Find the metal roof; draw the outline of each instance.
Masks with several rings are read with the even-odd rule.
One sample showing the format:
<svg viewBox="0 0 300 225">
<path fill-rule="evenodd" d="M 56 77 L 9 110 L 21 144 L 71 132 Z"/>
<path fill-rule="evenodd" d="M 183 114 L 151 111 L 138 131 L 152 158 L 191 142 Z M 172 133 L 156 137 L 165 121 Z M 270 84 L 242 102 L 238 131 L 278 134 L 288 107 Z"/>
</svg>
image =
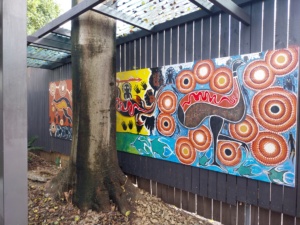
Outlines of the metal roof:
<svg viewBox="0 0 300 225">
<path fill-rule="evenodd" d="M 87 11 L 91 10 L 108 16 L 117 19 L 117 43 L 124 42 L 142 36 L 149 34 L 212 14 L 224 11 L 230 14 L 235 18 L 247 25 L 250 25 L 250 17 L 238 6 L 252 1 L 250 0 L 237 0 L 233 1 L 229 0 L 105 0 L 84 0 L 71 9 L 37 31 L 32 35 L 27 37 L 27 66 L 48 69 L 54 69 L 67 63 L 71 62 L 71 54 L 70 31 L 59 27 L 59 26 Z"/>
</svg>

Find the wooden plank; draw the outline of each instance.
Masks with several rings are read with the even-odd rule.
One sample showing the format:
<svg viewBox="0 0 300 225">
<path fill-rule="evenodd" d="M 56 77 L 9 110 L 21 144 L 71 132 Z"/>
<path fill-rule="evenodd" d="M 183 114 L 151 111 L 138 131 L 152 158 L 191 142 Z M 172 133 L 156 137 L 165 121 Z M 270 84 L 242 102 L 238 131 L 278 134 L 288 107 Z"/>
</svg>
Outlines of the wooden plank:
<svg viewBox="0 0 300 225">
<path fill-rule="evenodd" d="M 170 204 L 174 205 L 175 200 L 174 199 L 174 187 L 170 186 L 168 186 L 168 191 L 167 195 L 168 201 L 166 201 Z"/>
<path fill-rule="evenodd" d="M 209 171 L 208 174 L 208 197 L 214 199 L 216 199 L 217 195 L 217 172 L 213 171 Z"/>
<path fill-rule="evenodd" d="M 202 25 L 203 19 L 199 20 L 196 20 L 194 26 L 194 60 L 196 61 L 202 59 Z"/>
<path fill-rule="evenodd" d="M 165 46 L 169 45 L 169 41 L 168 43 L 165 43 L 165 33 L 166 32 L 162 31 L 160 33 L 159 31 L 158 37 L 159 41 L 158 39 L 158 47 L 157 62 L 158 64 L 156 65 L 160 67 L 165 65 Z"/>
<path fill-rule="evenodd" d="M 222 13 L 221 16 L 221 23 L 220 46 L 220 57 L 230 56 L 229 55 L 229 20 L 229 14 Z"/>
<path fill-rule="evenodd" d="M 159 198 L 162 198 L 162 193 L 163 185 L 161 183 L 157 182 L 156 188 L 157 188 L 156 192 L 156 196 Z"/>
<path fill-rule="evenodd" d="M 262 2 L 254 2 L 252 5 L 251 20 L 251 24 L 254 24 L 256 25 L 254 26 L 251 25 L 251 52 L 259 52 L 261 51 L 262 39 L 261 40 L 262 33 L 261 29 L 262 25 Z"/>
<path fill-rule="evenodd" d="M 275 184 L 272 184 L 271 189 L 271 196 L 270 209 L 273 211 L 278 212 L 282 212 L 283 198 L 283 186 Z"/>
<path fill-rule="evenodd" d="M 152 194 L 153 196 L 157 196 L 157 182 L 153 180 L 151 180 L 152 190 Z"/>
<path fill-rule="evenodd" d="M 237 205 L 230 205 L 231 210 L 231 214 L 230 215 L 231 219 L 230 221 L 232 225 L 236 225 L 238 221 L 237 210 Z"/>
<path fill-rule="evenodd" d="M 300 1 L 290 1 L 290 18 L 291 18 L 289 22 L 289 41 L 288 46 L 297 45 L 299 45 L 300 41 L 300 33 L 299 24 L 300 16 L 299 11 L 300 5 Z M 300 203 L 300 194 L 297 195 L 297 202 Z M 297 207 L 298 216 L 300 216 L 300 208 L 298 209 Z M 300 179 L 297 180 L 300 181 Z M 298 205 L 300 205 L 299 203 Z"/>
<path fill-rule="evenodd" d="M 210 59 L 211 57 L 211 17 L 208 17 L 203 19 L 203 36 L 202 44 L 203 42 L 202 49 L 202 59 Z"/>
<path fill-rule="evenodd" d="M 172 30 L 168 29 L 166 30 L 165 31 L 165 43 L 163 47 L 165 52 L 165 60 L 164 65 L 170 65 L 171 63 L 170 64 L 171 52 L 171 31 Z"/>
<path fill-rule="evenodd" d="M 141 51 L 140 49 L 141 53 L 141 63 L 140 68 L 146 68 L 146 47 L 147 49 L 146 42 L 146 37 L 142 37 L 144 38 L 141 38 Z"/>
<path fill-rule="evenodd" d="M 199 185 L 200 181 L 199 168 L 193 167 L 191 169 L 191 182 L 192 180 L 191 188 L 191 192 L 195 194 L 198 194 L 199 192 Z"/>
<path fill-rule="evenodd" d="M 244 177 L 237 177 L 237 184 L 236 193 L 237 201 L 246 202 L 247 186 L 247 179 Z"/>
<path fill-rule="evenodd" d="M 187 210 L 188 210 L 189 200 L 189 193 L 186 191 L 182 190 L 181 195 L 182 200 L 181 201 L 182 209 Z"/>
<path fill-rule="evenodd" d="M 172 41 L 171 53 L 171 57 L 170 64 L 177 64 L 178 62 L 177 56 L 178 54 L 178 38 L 179 40 L 178 33 L 178 26 L 174 27 L 173 26 L 171 33 L 172 31 L 172 36 L 171 43 Z"/>
<path fill-rule="evenodd" d="M 205 197 L 203 197 L 203 206 L 204 212 L 203 210 L 203 215 L 205 218 L 212 219 L 212 199 Z"/>
<path fill-rule="evenodd" d="M 121 71 L 125 71 L 126 70 L 125 67 L 125 44 L 124 44 L 120 46 L 121 48 Z"/>
<path fill-rule="evenodd" d="M 158 33 L 154 33 L 156 34 L 151 35 L 152 41 L 151 39 L 152 44 L 152 48 L 151 61 L 152 68 L 158 66 L 158 46 L 159 42 L 158 37 Z"/>
<path fill-rule="evenodd" d="M 251 34 L 251 32 L 252 26 L 246 26 L 245 24 L 241 23 L 240 26 L 241 26 L 240 31 L 240 37 L 241 35 L 240 42 L 240 50 L 239 54 L 243 54 L 250 53 Z M 250 15 L 251 11 L 251 5 L 246 5 L 248 6 L 243 7 L 244 11 L 248 14 Z"/>
<path fill-rule="evenodd" d="M 283 225 L 288 224 L 294 225 L 295 223 L 296 218 L 295 217 L 283 214 L 283 223 L 281 224 L 285 224 Z"/>
<path fill-rule="evenodd" d="M 216 200 L 223 201 L 221 202 L 226 202 L 226 189 L 227 183 L 226 181 L 227 175 L 223 173 L 218 173 L 217 176 L 217 193 Z"/>
<path fill-rule="evenodd" d="M 126 71 L 131 70 L 131 42 L 129 42 L 125 44 L 125 69 Z"/>
<path fill-rule="evenodd" d="M 204 216 L 204 197 L 199 195 L 197 195 L 197 214 L 201 216 Z"/>
<path fill-rule="evenodd" d="M 237 177 L 232 175 L 227 175 L 226 192 L 226 201 L 227 203 L 232 205 L 236 205 L 236 203 L 237 189 L 236 191 L 237 186 L 236 181 L 237 183 Z"/>
<path fill-rule="evenodd" d="M 177 62 L 182 63 L 187 62 L 185 61 L 186 51 L 186 45 L 185 47 L 186 41 L 186 24 L 183 24 L 179 26 L 179 50 L 178 54 L 179 52 L 178 58 L 179 56 L 179 61 Z"/>
<path fill-rule="evenodd" d="M 137 39 L 135 42 L 135 63 L 136 69 L 140 69 L 141 67 L 141 39 Z"/>
<path fill-rule="evenodd" d="M 248 179 L 247 182 L 247 195 L 246 202 L 249 204 L 257 205 L 258 197 L 257 193 L 258 189 L 258 181 L 250 179 Z"/>
<path fill-rule="evenodd" d="M 259 193 L 258 206 L 266 209 L 269 209 L 270 205 L 270 183 L 264 182 L 259 182 Z"/>
<path fill-rule="evenodd" d="M 190 190 L 191 192 L 192 179 L 191 181 L 192 177 L 192 167 L 190 166 L 184 165 L 183 169 L 184 173 L 183 171 L 183 176 L 184 180 L 183 181 L 184 187 L 183 187 L 185 191 L 189 192 Z"/>
<path fill-rule="evenodd" d="M 185 61 L 188 62 L 194 61 L 194 29 L 194 22 L 190 22 L 186 24 L 186 48 L 185 53 L 186 51 L 186 57 Z"/>
<path fill-rule="evenodd" d="M 199 169 L 200 180 L 199 193 L 201 196 L 206 197 L 208 196 L 208 170 L 203 169 Z"/>
<path fill-rule="evenodd" d="M 270 223 L 269 224 L 270 220 L 270 211 L 266 209 L 262 208 L 259 208 L 259 224 L 269 225 Z"/>
<path fill-rule="evenodd" d="M 275 37 L 274 36 L 274 28 L 275 30 L 274 23 L 274 7 L 275 1 L 270 1 L 270 0 L 264 2 L 264 10 L 263 29 L 263 45 L 262 49 L 263 51 L 271 49 L 273 49 L 274 41 Z"/>
<path fill-rule="evenodd" d="M 229 204 L 222 202 L 222 216 L 220 221 L 222 224 L 229 225 L 236 225 L 236 223 L 232 224 L 231 221 L 231 208 Z"/>
<path fill-rule="evenodd" d="M 277 5 L 276 10 L 277 8 L 276 17 L 276 23 L 275 44 L 275 48 L 277 49 L 284 48 L 288 47 L 287 39 L 288 25 L 288 1 L 277 1 Z"/>
<path fill-rule="evenodd" d="M 281 225 L 281 213 L 271 211 L 270 222 L 271 225 Z"/>
<path fill-rule="evenodd" d="M 176 207 L 181 208 L 181 190 L 177 188 L 175 188 L 174 195 L 174 204 Z"/>
<path fill-rule="evenodd" d="M 195 202 L 196 200 L 196 195 L 190 192 L 189 195 L 188 206 L 187 211 L 194 213 L 196 212 Z"/>
<path fill-rule="evenodd" d="M 121 46 L 119 44 L 116 48 L 116 72 L 120 72 L 121 68 L 120 61 L 121 60 L 120 57 Z"/>
<path fill-rule="evenodd" d="M 229 45 L 230 43 L 229 54 L 230 56 L 237 55 L 240 53 L 240 36 L 239 21 L 238 21 L 234 19 L 230 16 L 230 25 L 229 23 L 230 29 L 230 40 Z"/>
<path fill-rule="evenodd" d="M 138 186 L 140 188 L 148 192 L 149 194 L 150 192 L 150 180 L 139 177 L 137 180 Z"/>
<path fill-rule="evenodd" d="M 151 35 L 147 36 L 146 37 L 146 60 L 145 64 L 146 68 L 152 68 L 152 42 Z"/>
<path fill-rule="evenodd" d="M 258 214 L 259 216 L 258 212 L 259 214 L 258 209 L 259 211 L 258 207 L 252 205 L 251 208 L 251 225 L 257 225 L 259 223 L 258 218 L 259 220 Z"/>
<path fill-rule="evenodd" d="M 213 220 L 218 221 L 222 220 L 221 219 L 221 202 L 217 200 L 213 200 Z"/>
<path fill-rule="evenodd" d="M 296 216 L 296 208 L 297 192 L 296 188 L 286 187 L 284 187 L 283 192 L 284 190 L 283 201 L 283 213 L 292 216 Z"/>
<path fill-rule="evenodd" d="M 215 15 L 212 17 L 211 24 L 211 53 L 210 58 L 218 58 L 220 54 L 219 55 L 220 49 L 219 43 L 220 39 L 220 35 L 219 28 L 220 30 L 219 19 L 219 15 Z"/>
<path fill-rule="evenodd" d="M 245 204 L 241 202 L 240 201 L 237 205 L 237 224 L 245 224 Z"/>
<path fill-rule="evenodd" d="M 168 186 L 163 184 L 161 186 L 161 192 L 162 196 L 161 194 L 161 199 L 165 202 L 169 201 L 168 200 Z"/>
</svg>

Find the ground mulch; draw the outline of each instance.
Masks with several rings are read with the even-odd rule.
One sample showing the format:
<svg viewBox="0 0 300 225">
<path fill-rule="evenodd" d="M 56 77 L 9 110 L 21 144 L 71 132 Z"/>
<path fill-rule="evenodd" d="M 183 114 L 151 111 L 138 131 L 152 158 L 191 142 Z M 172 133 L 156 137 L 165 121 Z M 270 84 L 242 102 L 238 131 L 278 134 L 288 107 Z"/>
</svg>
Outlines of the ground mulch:
<svg viewBox="0 0 300 225">
<path fill-rule="evenodd" d="M 143 197 L 142 199 L 134 202 L 135 211 L 128 217 L 121 214 L 113 203 L 111 203 L 111 208 L 106 212 L 97 212 L 90 210 L 86 212 L 82 212 L 74 205 L 68 197 L 68 193 L 64 193 L 62 199 L 53 199 L 49 194 L 45 192 L 45 187 L 46 183 L 59 173 L 61 169 L 53 163 L 46 161 L 42 158 L 30 152 L 29 151 L 28 160 L 28 217 L 28 225 L 48 225 L 52 224 L 63 225 L 71 225 L 75 224 L 84 225 L 145 225 L 149 224 L 166 225 L 172 224 L 177 225 L 219 225 L 220 223 L 197 216 L 194 214 L 188 213 L 173 206 L 166 204 L 160 199 L 142 190 L 139 190 Z"/>
</svg>

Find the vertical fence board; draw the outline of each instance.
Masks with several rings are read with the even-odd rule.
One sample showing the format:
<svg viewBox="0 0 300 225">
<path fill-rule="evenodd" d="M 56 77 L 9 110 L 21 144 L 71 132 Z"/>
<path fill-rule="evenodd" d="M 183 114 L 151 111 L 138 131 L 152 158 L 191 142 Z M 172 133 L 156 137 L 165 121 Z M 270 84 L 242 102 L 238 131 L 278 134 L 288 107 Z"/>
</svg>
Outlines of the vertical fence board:
<svg viewBox="0 0 300 225">
<path fill-rule="evenodd" d="M 202 59 L 209 59 L 211 54 L 211 21 L 211 17 L 208 17 L 203 19 L 203 31 L 202 38 L 203 36 L 202 43 L 203 43 L 202 48 Z"/>
<path fill-rule="evenodd" d="M 201 216 L 204 216 L 204 197 L 199 195 L 197 195 L 197 214 Z"/>
<path fill-rule="evenodd" d="M 230 43 L 229 41 L 230 46 L 229 51 L 230 49 L 229 55 L 239 55 L 240 43 L 239 36 L 240 38 L 239 22 L 235 19 L 230 16 L 229 15 L 230 21 L 230 25 L 229 23 L 230 29 Z"/>
<path fill-rule="evenodd" d="M 270 183 L 263 182 L 259 182 L 259 193 L 258 206 L 268 209 L 269 209 L 270 205 Z"/>
<path fill-rule="evenodd" d="M 236 176 L 231 175 L 227 175 L 226 190 L 226 202 L 232 205 L 234 205 L 236 204 L 237 188 L 237 182 L 236 184 L 237 179 Z"/>
<path fill-rule="evenodd" d="M 231 209 L 230 205 L 226 203 L 222 203 L 222 216 L 220 220 L 221 223 L 227 225 L 236 225 L 236 223 L 232 224 L 231 221 Z"/>
<path fill-rule="evenodd" d="M 158 64 L 156 65 L 160 67 L 165 65 L 165 57 L 166 53 L 165 50 L 165 46 L 167 46 L 169 42 L 167 43 L 165 43 L 165 32 L 164 31 L 160 32 L 159 31 L 158 38 L 159 36 L 158 45 L 158 54 L 157 58 Z"/>
<path fill-rule="evenodd" d="M 185 61 L 188 62 L 194 61 L 194 29 L 194 22 L 190 22 L 186 24 L 186 32 L 186 57 Z"/>
<path fill-rule="evenodd" d="M 216 199 L 217 195 L 217 173 L 213 171 L 209 171 L 208 174 L 208 197 L 214 199 Z"/>
<path fill-rule="evenodd" d="M 287 214 L 288 215 L 295 215 L 296 213 L 296 202 L 297 198 L 296 193 L 296 188 L 286 187 L 284 187 L 283 204 L 283 213 Z"/>
<path fill-rule="evenodd" d="M 199 168 L 193 167 L 191 169 L 191 183 L 192 181 L 191 188 L 191 192 L 195 193 L 196 194 L 200 193 L 199 192 L 199 183 L 200 177 L 199 172 Z"/>
<path fill-rule="evenodd" d="M 240 202 L 237 205 L 237 224 L 240 225 L 245 224 L 245 204 Z M 266 225 L 265 223 L 264 225 Z"/>
<path fill-rule="evenodd" d="M 165 31 L 165 46 L 163 47 L 165 51 L 165 65 L 170 65 L 171 63 L 170 58 L 171 60 L 171 43 L 172 45 L 171 40 L 171 31 L 172 30 L 168 29 L 166 30 Z"/>
<path fill-rule="evenodd" d="M 216 199 L 223 202 L 226 202 L 226 185 L 227 187 L 226 179 L 227 175 L 222 173 L 218 173 L 217 176 L 217 194 Z"/>
<path fill-rule="evenodd" d="M 121 71 L 125 71 L 125 61 L 126 63 L 125 56 L 125 44 L 122 44 L 121 47 Z"/>
<path fill-rule="evenodd" d="M 151 63 L 152 67 L 157 67 L 158 65 L 158 51 L 159 37 L 158 33 L 151 35 L 152 41 L 151 39 L 152 45 L 152 49 L 151 47 L 152 52 L 151 59 L 152 62 Z"/>
<path fill-rule="evenodd" d="M 146 37 L 142 37 L 144 38 L 141 38 L 141 63 L 140 67 L 142 68 L 146 68 L 146 46 L 147 48 L 146 43 Z"/>
<path fill-rule="evenodd" d="M 116 48 L 116 72 L 120 72 L 120 66 L 121 68 L 120 62 L 121 58 L 120 60 L 120 53 L 121 47 L 119 44 Z"/>
<path fill-rule="evenodd" d="M 236 193 L 238 202 L 239 201 L 246 202 L 247 186 L 247 179 L 243 177 L 238 177 L 237 180 L 237 186 Z"/>
<path fill-rule="evenodd" d="M 136 69 L 141 69 L 141 38 L 140 38 L 138 39 L 137 39 L 135 44 L 136 48 L 135 55 L 135 63 Z"/>
<path fill-rule="evenodd" d="M 281 224 L 286 225 L 284 224 L 290 225 L 294 225 L 295 219 L 295 217 L 286 215 L 283 215 L 283 223 Z"/>
<path fill-rule="evenodd" d="M 257 205 L 258 193 L 257 195 L 258 187 L 258 182 L 256 180 L 248 179 L 247 182 L 247 195 L 246 202 L 249 204 Z"/>
<path fill-rule="evenodd" d="M 287 47 L 287 42 L 288 22 L 288 1 L 277 1 L 276 23 L 275 26 L 276 26 L 275 41 L 275 47 L 276 49 L 283 48 Z"/>
<path fill-rule="evenodd" d="M 186 210 L 186 211 L 188 210 L 189 200 L 189 193 L 186 191 L 182 190 L 181 193 L 181 199 L 182 197 L 181 202 L 182 209 Z"/>
<path fill-rule="evenodd" d="M 190 192 L 189 195 L 188 206 L 187 211 L 194 213 L 196 212 L 195 203 L 196 199 L 196 195 Z"/>
<path fill-rule="evenodd" d="M 200 176 L 199 193 L 202 196 L 207 197 L 208 193 L 208 170 L 200 169 L 199 170 Z"/>
<path fill-rule="evenodd" d="M 151 35 L 147 36 L 146 37 L 146 58 L 145 67 L 147 68 L 151 68 L 152 66 L 152 57 L 151 59 L 152 53 L 152 40 Z"/>
<path fill-rule="evenodd" d="M 258 207 L 254 206 L 251 206 L 251 225 L 256 225 L 260 222 L 258 220 L 259 216 Z"/>
<path fill-rule="evenodd" d="M 220 201 L 216 200 L 214 200 L 213 203 L 213 220 L 218 221 L 222 220 L 221 219 L 221 215 L 220 211 L 221 213 L 221 208 L 222 206 Z"/>
<path fill-rule="evenodd" d="M 261 2 L 256 2 L 252 4 L 251 19 L 251 52 L 257 52 L 261 51 L 262 31 L 262 15 L 263 15 L 262 11 L 262 7 L 263 3 Z"/>
<path fill-rule="evenodd" d="M 172 51 L 170 64 L 177 64 L 178 62 L 177 58 L 178 50 L 178 38 L 179 40 L 178 33 L 178 29 L 180 28 L 176 27 L 173 27 L 172 30 L 172 47 L 171 51 Z"/>
<path fill-rule="evenodd" d="M 222 13 L 221 16 L 221 28 L 220 37 L 220 57 L 224 57 L 229 56 L 229 21 L 229 14 Z"/>
<path fill-rule="evenodd" d="M 300 41 L 300 33 L 299 24 L 300 14 L 299 16 L 300 1 L 290 0 L 290 12 L 289 31 L 289 46 L 295 45 L 299 45 Z M 299 194 L 298 196 L 300 196 Z M 300 215 L 299 213 L 298 215 Z"/>
<path fill-rule="evenodd" d="M 186 24 L 183 24 L 178 27 L 179 36 L 178 57 L 179 60 L 178 63 L 183 63 L 185 62 L 186 48 L 185 43 L 186 45 Z"/>
<path fill-rule="evenodd" d="M 273 225 L 281 225 L 281 213 L 275 212 L 271 212 L 270 220 L 270 224 Z"/>
<path fill-rule="evenodd" d="M 220 49 L 220 45 L 219 47 L 220 41 L 220 26 L 219 24 L 220 14 L 212 17 L 211 22 L 211 49 L 210 58 L 218 58 L 220 54 L 219 55 Z"/>
<path fill-rule="evenodd" d="M 282 210 L 283 197 L 283 193 L 282 186 L 275 184 L 271 184 L 271 196 L 270 209 L 277 212 L 281 212 Z"/>
<path fill-rule="evenodd" d="M 179 208 L 181 208 L 181 190 L 177 188 L 175 188 L 174 193 L 174 205 Z"/>
<path fill-rule="evenodd" d="M 206 197 L 204 197 L 203 200 L 203 215 L 205 218 L 212 219 L 212 199 L 210 199 Z"/>
<path fill-rule="evenodd" d="M 169 186 L 168 189 L 168 194 L 167 199 L 168 197 L 168 203 L 174 205 L 174 187 Z"/>
<path fill-rule="evenodd" d="M 130 66 L 131 62 L 131 53 L 132 49 L 131 46 L 131 42 L 129 42 L 125 44 L 125 71 L 131 70 Z"/>
<path fill-rule="evenodd" d="M 250 47 L 251 39 L 251 33 L 252 25 L 248 26 L 242 23 L 240 23 L 240 37 L 241 35 L 240 42 L 240 50 L 239 54 L 243 54 L 250 53 L 250 51 L 251 45 Z M 243 8 L 243 9 L 246 13 L 250 15 L 251 13 L 251 5 L 249 5 L 244 7 Z"/>
<path fill-rule="evenodd" d="M 268 1 L 264 1 L 264 9 L 263 28 L 263 46 L 262 50 L 265 51 L 263 50 L 273 49 L 274 37 L 275 26 L 274 22 L 274 16 L 275 14 L 274 9 L 275 1 L 273 0 L 266 0 Z"/>
<path fill-rule="evenodd" d="M 194 56 L 194 60 L 198 60 L 202 59 L 202 53 L 201 55 L 202 49 L 202 23 L 203 19 L 199 20 L 196 20 L 194 26 Z"/>
<path fill-rule="evenodd" d="M 269 225 L 269 220 L 270 222 L 269 215 L 269 210 L 263 208 L 259 208 L 259 224 Z"/>
</svg>

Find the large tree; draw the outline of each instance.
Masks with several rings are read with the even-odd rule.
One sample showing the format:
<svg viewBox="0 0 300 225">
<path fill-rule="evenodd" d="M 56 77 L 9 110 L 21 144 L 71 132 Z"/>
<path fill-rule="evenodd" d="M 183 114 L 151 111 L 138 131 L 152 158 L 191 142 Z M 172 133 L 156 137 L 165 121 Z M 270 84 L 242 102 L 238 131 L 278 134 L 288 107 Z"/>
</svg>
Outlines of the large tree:
<svg viewBox="0 0 300 225">
<path fill-rule="evenodd" d="M 110 209 L 110 200 L 113 200 L 118 206 L 121 213 L 128 215 L 131 209 L 128 199 L 134 199 L 136 193 L 136 189 L 119 168 L 115 143 L 116 139 L 116 119 L 115 102 L 116 82 L 115 59 L 115 39 L 116 33 L 115 20 L 99 14 L 90 10 L 72 21 L 72 69 L 73 91 L 73 137 L 69 173 L 65 178 L 68 177 L 68 186 L 69 190 L 73 190 L 73 202 L 82 210 L 94 209 L 98 211 Z M 77 4 L 80 0 L 73 0 L 73 5 Z M 64 178 L 58 177 L 61 180 L 55 183 L 60 183 Z M 53 185 L 52 188 L 57 189 Z"/>
<path fill-rule="evenodd" d="M 55 18 L 60 14 L 60 7 L 52 0 L 27 0 L 27 34 L 31 34 L 51 21 Z"/>
</svg>

